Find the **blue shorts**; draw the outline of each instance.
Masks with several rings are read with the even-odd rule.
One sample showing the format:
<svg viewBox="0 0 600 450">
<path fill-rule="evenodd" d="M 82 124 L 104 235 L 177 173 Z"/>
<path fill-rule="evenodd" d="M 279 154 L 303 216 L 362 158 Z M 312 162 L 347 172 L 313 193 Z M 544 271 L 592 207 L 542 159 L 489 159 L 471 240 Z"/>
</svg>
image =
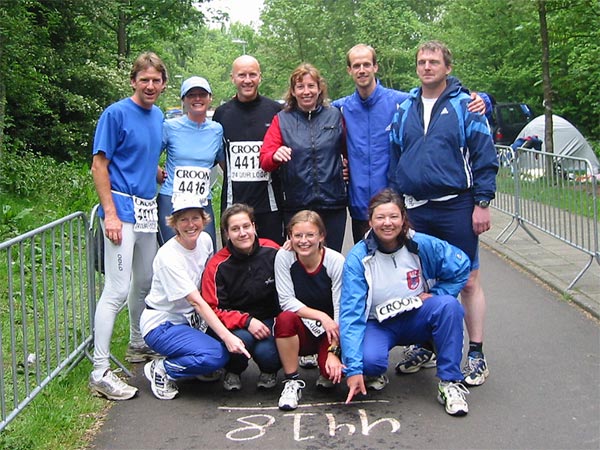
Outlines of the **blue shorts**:
<svg viewBox="0 0 600 450">
<path fill-rule="evenodd" d="M 423 205 L 412 209 L 408 209 L 408 217 L 412 228 L 419 232 L 431 235 L 444 240 L 464 251 L 469 257 L 471 261 L 471 270 L 479 269 L 479 258 L 478 254 L 479 246 L 478 236 L 474 233 L 472 223 L 472 216 L 474 208 L 474 201 L 472 193 L 468 192 L 447 201 L 430 201 Z"/>
</svg>

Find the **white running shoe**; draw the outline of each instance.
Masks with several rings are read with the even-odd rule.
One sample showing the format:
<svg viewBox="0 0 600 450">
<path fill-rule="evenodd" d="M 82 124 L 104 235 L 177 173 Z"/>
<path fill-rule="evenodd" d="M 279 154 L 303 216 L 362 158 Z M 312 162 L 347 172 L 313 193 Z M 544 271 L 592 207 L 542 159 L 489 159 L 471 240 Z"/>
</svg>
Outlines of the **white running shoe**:
<svg viewBox="0 0 600 450">
<path fill-rule="evenodd" d="M 290 410 L 294 410 L 298 407 L 298 402 L 301 398 L 302 394 L 302 390 L 305 386 L 305 382 L 303 380 L 295 379 L 289 379 L 284 381 L 285 386 L 279 399 L 278 405 L 279 409 L 288 411 Z"/>
<path fill-rule="evenodd" d="M 111 400 L 127 400 L 135 396 L 138 390 L 137 388 L 129 385 L 119 378 L 115 373 L 121 371 L 121 368 L 114 371 L 108 369 L 99 380 L 95 380 L 92 374 L 90 376 L 89 383 L 89 387 L 96 396 L 103 396 Z"/>
<path fill-rule="evenodd" d="M 151 384 L 151 389 L 156 398 L 163 400 L 172 400 L 178 393 L 177 385 L 173 381 L 169 379 L 164 367 L 164 358 L 159 358 L 145 364 L 144 369 L 144 374 Z"/>
<path fill-rule="evenodd" d="M 455 416 L 463 416 L 468 414 L 468 405 L 464 396 L 469 393 L 468 389 L 460 382 L 444 381 L 440 381 L 438 387 L 438 394 L 437 398 L 440 403 L 445 406 L 445 409 L 448 414 Z"/>
</svg>

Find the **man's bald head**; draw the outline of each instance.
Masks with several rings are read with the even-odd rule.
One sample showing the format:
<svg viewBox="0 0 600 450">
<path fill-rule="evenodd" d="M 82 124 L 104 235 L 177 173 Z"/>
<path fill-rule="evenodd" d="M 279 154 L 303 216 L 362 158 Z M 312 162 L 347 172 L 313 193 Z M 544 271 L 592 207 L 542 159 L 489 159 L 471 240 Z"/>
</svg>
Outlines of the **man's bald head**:
<svg viewBox="0 0 600 450">
<path fill-rule="evenodd" d="M 261 82 L 261 76 L 260 65 L 257 59 L 249 55 L 242 55 L 233 61 L 231 75 L 231 79 L 237 90 L 237 97 L 240 102 L 249 102 L 255 99 L 258 95 L 258 88 Z"/>
</svg>

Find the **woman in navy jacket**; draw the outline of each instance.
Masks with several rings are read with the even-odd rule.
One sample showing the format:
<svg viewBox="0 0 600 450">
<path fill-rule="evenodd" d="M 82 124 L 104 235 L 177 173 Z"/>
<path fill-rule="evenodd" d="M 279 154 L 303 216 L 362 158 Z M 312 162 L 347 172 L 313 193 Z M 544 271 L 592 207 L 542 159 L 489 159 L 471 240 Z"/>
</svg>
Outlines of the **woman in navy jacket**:
<svg viewBox="0 0 600 450">
<path fill-rule="evenodd" d="M 278 170 L 281 178 L 283 197 L 281 206 L 286 227 L 293 215 L 301 210 L 308 209 L 318 212 L 325 223 L 328 238 L 327 246 L 337 251 L 341 251 L 345 228 L 347 199 L 346 184 L 343 177 L 343 158 L 346 152 L 345 133 L 342 116 L 339 110 L 326 104 L 327 93 L 325 81 L 315 67 L 309 64 L 301 64 L 291 75 L 286 101 L 286 108 L 275 116 L 265 136 L 260 155 L 260 165 L 267 172 Z"/>
</svg>

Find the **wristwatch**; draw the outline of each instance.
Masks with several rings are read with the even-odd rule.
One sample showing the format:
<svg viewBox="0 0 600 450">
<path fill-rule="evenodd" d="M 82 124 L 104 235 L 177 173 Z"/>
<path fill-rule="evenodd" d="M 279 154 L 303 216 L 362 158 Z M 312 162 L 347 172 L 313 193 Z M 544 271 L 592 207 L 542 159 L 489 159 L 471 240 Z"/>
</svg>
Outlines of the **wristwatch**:
<svg viewBox="0 0 600 450">
<path fill-rule="evenodd" d="M 340 357 L 341 353 L 341 349 L 340 347 L 335 345 L 332 345 L 328 347 L 328 352 L 333 353 L 335 356 Z"/>
<path fill-rule="evenodd" d="M 486 200 L 481 200 L 477 202 L 476 201 L 476 205 L 482 208 L 488 208 L 490 204 L 490 202 Z"/>
</svg>

